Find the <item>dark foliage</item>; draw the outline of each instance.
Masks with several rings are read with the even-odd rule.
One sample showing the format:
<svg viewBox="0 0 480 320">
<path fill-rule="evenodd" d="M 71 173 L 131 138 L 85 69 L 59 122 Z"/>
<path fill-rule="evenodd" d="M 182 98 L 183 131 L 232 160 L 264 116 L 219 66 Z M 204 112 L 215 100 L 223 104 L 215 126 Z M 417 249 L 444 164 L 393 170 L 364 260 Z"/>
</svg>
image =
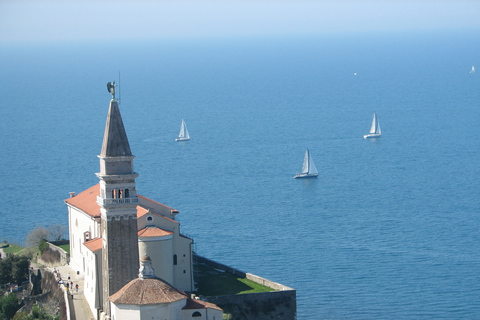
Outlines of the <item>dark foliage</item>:
<svg viewBox="0 0 480 320">
<path fill-rule="evenodd" d="M 0 298 L 0 319 L 11 319 L 20 308 L 22 304 L 19 304 L 19 301 L 15 293 L 9 293 L 8 295 L 1 297 Z"/>
<path fill-rule="evenodd" d="M 23 281 L 28 280 L 28 271 L 30 262 L 28 257 L 22 256 L 9 255 L 6 259 L 0 260 L 0 284 L 7 284 L 12 283 L 21 284 Z"/>
</svg>

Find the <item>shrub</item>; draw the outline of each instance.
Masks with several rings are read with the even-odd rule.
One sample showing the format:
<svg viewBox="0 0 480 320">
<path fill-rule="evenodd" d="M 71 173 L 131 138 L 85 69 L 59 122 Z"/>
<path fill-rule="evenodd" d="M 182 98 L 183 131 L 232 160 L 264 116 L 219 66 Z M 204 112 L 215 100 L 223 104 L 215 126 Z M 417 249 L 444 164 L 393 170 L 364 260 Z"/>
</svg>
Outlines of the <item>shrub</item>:
<svg viewBox="0 0 480 320">
<path fill-rule="evenodd" d="M 40 241 L 38 247 L 40 251 L 41 254 L 43 254 L 45 250 L 49 248 L 49 246 L 48 242 L 44 239 L 43 239 L 41 240 Z"/>
<path fill-rule="evenodd" d="M 0 318 L 11 319 L 20 308 L 21 306 L 19 303 L 17 296 L 13 293 L 9 293 L 9 294 L 5 296 L 0 298 Z"/>
<path fill-rule="evenodd" d="M 9 255 L 6 259 L 0 260 L 0 284 L 16 283 L 19 284 L 24 281 L 28 279 L 28 272 L 30 263 L 28 257 L 22 256 L 21 257 L 13 255 Z"/>
</svg>

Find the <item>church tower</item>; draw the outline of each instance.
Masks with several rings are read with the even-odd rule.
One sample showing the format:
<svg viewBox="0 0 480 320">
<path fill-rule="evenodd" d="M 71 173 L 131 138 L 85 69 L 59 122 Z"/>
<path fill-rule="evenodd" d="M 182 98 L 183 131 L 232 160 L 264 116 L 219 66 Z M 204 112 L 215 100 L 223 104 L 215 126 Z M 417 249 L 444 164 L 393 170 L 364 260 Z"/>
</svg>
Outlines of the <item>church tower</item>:
<svg viewBox="0 0 480 320">
<path fill-rule="evenodd" d="M 100 194 L 96 200 L 101 210 L 101 225 L 103 244 L 102 256 L 103 270 L 103 311 L 108 318 L 111 313 L 110 309 L 109 296 L 115 293 L 130 281 L 138 276 L 139 263 L 137 225 L 137 209 L 138 199 L 136 194 L 135 179 L 138 175 L 133 169 L 133 161 L 134 157 L 131 152 L 129 144 L 117 102 L 114 98 L 114 82 L 107 85 L 108 90 L 112 93 L 106 124 L 101 154 L 98 156 L 100 160 L 100 171 L 97 175 L 100 181 Z"/>
</svg>

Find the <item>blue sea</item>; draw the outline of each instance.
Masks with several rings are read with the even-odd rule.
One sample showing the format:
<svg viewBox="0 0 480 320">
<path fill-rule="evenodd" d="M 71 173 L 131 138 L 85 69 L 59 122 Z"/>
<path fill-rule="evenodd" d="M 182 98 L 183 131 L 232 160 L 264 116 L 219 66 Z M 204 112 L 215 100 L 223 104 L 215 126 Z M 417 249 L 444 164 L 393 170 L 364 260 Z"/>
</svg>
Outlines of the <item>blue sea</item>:
<svg viewBox="0 0 480 320">
<path fill-rule="evenodd" d="M 196 251 L 203 256 L 297 289 L 297 319 L 479 319 L 480 308 L 480 73 L 468 73 L 473 65 L 480 66 L 480 39 L 477 33 L 465 31 L 290 37 L 261 37 L 226 39 L 188 39 L 148 42 L 56 43 L 0 46 L 1 183 L 0 238 L 21 243 L 35 225 L 67 224 L 67 209 L 64 201 L 72 190 L 77 193 L 97 183 L 100 152 L 110 97 L 105 85 L 115 80 L 121 111 L 134 158 L 138 193 L 177 209 L 182 232 L 194 239 Z M 318 179 L 292 179 L 301 168 L 305 150 L 309 148 L 319 171 Z M 382 127 L 382 139 L 363 140 L 369 129 L 375 111 Z M 189 143 L 174 142 L 184 117 L 191 136 Z"/>
</svg>

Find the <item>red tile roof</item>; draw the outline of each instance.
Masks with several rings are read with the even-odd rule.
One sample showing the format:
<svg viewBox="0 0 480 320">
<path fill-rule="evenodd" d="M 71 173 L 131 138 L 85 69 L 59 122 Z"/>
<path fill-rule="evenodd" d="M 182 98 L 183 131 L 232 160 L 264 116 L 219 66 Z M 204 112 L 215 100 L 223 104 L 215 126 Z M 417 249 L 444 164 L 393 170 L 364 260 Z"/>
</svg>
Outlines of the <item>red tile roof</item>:
<svg viewBox="0 0 480 320">
<path fill-rule="evenodd" d="M 196 300 L 192 299 L 189 298 L 185 307 L 181 308 L 184 309 L 204 309 L 209 308 L 223 311 L 221 308 L 216 305 L 215 304 L 200 300 Z"/>
<path fill-rule="evenodd" d="M 174 233 L 157 227 L 147 227 L 143 229 L 142 228 L 139 232 L 138 230 L 138 236 L 141 237 L 154 237 L 167 236 L 172 234 Z"/>
<path fill-rule="evenodd" d="M 90 240 L 84 243 L 85 246 L 93 252 L 100 250 L 102 248 L 102 244 L 103 244 L 102 238 L 97 238 Z"/>
<path fill-rule="evenodd" d="M 169 303 L 188 298 L 186 294 L 160 279 L 156 278 L 152 279 L 142 279 L 138 278 L 131 281 L 117 292 L 109 297 L 109 300 L 115 304 L 140 305 L 145 305 Z"/>
<path fill-rule="evenodd" d="M 147 214 L 148 213 L 152 213 L 163 218 L 176 223 L 178 224 L 178 221 L 173 220 L 167 217 L 157 213 L 148 208 L 140 207 L 142 206 L 137 206 L 137 218 L 139 218 Z M 141 197 L 147 200 L 151 200 L 150 199 L 140 196 Z M 152 202 L 154 202 L 153 200 Z"/>
<path fill-rule="evenodd" d="M 145 197 L 141 195 L 138 195 L 137 193 L 137 197 L 144 199 L 148 201 L 156 204 L 159 205 L 166 207 L 172 210 L 172 213 L 176 213 L 176 214 L 180 212 L 177 210 L 160 203 L 151 199 Z"/>
<path fill-rule="evenodd" d="M 100 218 L 101 216 L 100 206 L 97 203 L 97 198 L 100 194 L 100 186 L 101 185 L 97 184 L 93 186 L 73 197 L 69 198 L 65 200 L 66 203 L 79 209 L 91 216 L 93 218 Z M 156 215 L 177 223 L 178 222 L 155 212 L 150 209 L 137 205 L 137 218 L 141 217 L 149 212 Z M 137 196 L 155 204 L 159 204 L 166 207 L 168 207 L 157 202 L 140 195 Z M 174 213 L 178 213 L 178 211 L 169 207 Z"/>
<path fill-rule="evenodd" d="M 101 215 L 100 208 L 96 201 L 100 193 L 100 186 L 101 185 L 97 184 L 84 191 L 73 197 L 66 199 L 65 202 L 85 212 L 94 218 L 100 218 Z"/>
</svg>

